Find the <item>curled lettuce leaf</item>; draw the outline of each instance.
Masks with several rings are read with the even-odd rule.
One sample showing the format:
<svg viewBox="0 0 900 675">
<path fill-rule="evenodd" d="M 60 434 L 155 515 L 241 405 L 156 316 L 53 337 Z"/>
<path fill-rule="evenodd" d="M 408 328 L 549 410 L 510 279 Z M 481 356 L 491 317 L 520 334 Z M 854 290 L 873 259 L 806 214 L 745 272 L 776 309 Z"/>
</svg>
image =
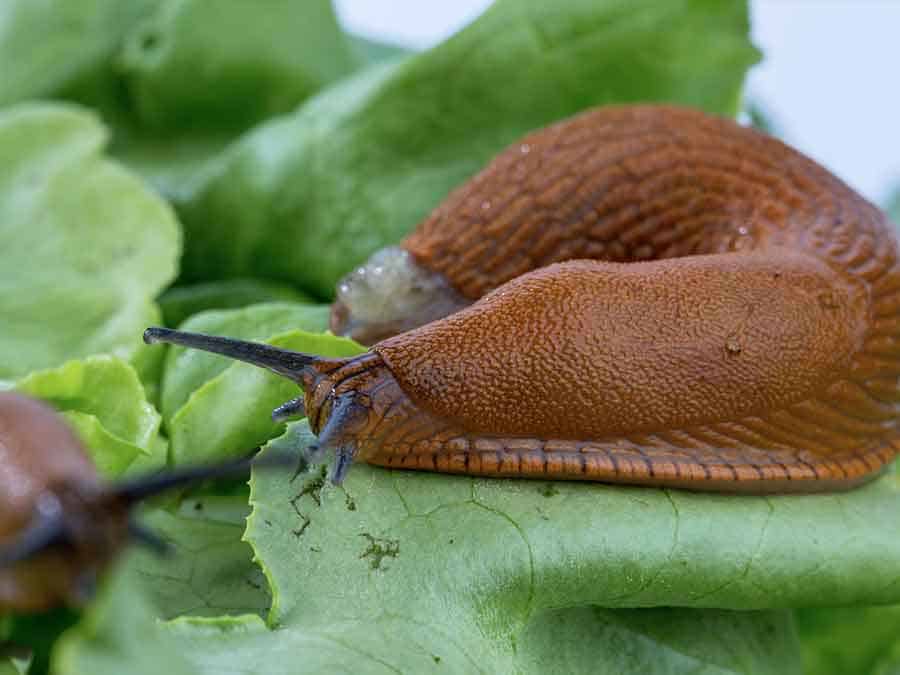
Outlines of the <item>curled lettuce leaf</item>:
<svg viewBox="0 0 900 675">
<path fill-rule="evenodd" d="M 57 104 L 27 104 L 0 111 L 0 288 L 0 313 L 4 324 L 0 336 L 0 378 L 14 378 L 39 369 L 57 366 L 68 360 L 105 352 L 127 360 L 135 358 L 152 371 L 140 334 L 146 325 L 158 321 L 159 311 L 152 299 L 174 278 L 180 246 L 180 229 L 171 208 L 132 174 L 102 155 L 107 133 L 91 112 L 73 106 Z"/>
<path fill-rule="evenodd" d="M 167 463 L 167 442 L 159 435 L 161 416 L 148 400 L 135 370 L 126 362 L 110 356 L 98 356 L 68 362 L 57 368 L 33 372 L 11 384 L 14 390 L 45 401 L 60 411 L 72 426 L 82 441 L 101 474 L 109 479 L 159 470 Z"/>
</svg>

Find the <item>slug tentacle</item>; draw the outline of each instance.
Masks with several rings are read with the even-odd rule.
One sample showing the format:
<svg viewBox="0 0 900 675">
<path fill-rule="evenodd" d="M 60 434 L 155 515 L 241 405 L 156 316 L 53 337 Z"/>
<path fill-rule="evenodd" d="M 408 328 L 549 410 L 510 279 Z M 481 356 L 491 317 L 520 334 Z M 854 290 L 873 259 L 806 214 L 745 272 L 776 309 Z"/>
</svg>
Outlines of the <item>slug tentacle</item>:
<svg viewBox="0 0 900 675">
<path fill-rule="evenodd" d="M 303 396 L 299 396 L 282 404 L 273 410 L 271 416 L 274 422 L 278 422 L 285 421 L 293 417 L 305 417 L 305 405 Z"/>
<path fill-rule="evenodd" d="M 335 459 L 329 475 L 329 480 L 335 485 L 341 485 L 343 482 L 352 463 L 355 452 L 353 445 L 347 445 L 336 448 Z"/>
<path fill-rule="evenodd" d="M 315 378 L 318 373 L 315 365 L 325 360 L 315 356 L 258 343 L 174 330 L 160 327 L 150 327 L 144 332 L 143 339 L 146 344 L 168 343 L 215 353 L 262 367 L 302 385 L 306 382 L 307 378 Z"/>
<path fill-rule="evenodd" d="M 340 484 L 343 480 L 356 452 L 356 436 L 362 436 L 369 420 L 369 408 L 360 402 L 363 396 L 354 392 L 350 392 L 334 396 L 330 404 L 326 422 L 318 430 L 318 442 L 308 448 L 306 460 L 311 463 L 319 461 L 327 450 L 335 449 L 335 461 L 332 466 L 331 479 L 334 484 Z"/>
</svg>

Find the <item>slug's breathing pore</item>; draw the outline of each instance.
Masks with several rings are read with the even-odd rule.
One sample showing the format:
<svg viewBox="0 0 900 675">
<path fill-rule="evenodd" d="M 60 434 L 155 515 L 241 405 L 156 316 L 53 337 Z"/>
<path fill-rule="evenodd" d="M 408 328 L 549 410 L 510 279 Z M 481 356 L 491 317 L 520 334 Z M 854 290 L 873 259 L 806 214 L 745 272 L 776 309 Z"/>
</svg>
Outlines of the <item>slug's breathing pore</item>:
<svg viewBox="0 0 900 675">
<path fill-rule="evenodd" d="M 374 253 L 365 264 L 347 275 L 338 283 L 331 318 L 331 330 L 336 334 L 348 336 L 363 344 L 372 344 L 382 339 L 455 312 L 472 303 L 452 288 L 441 275 L 431 272 L 416 264 L 408 252 L 400 247 L 387 247 Z"/>
<path fill-rule="evenodd" d="M 81 604 L 92 594 L 97 578 L 129 541 L 137 541 L 163 553 L 167 545 L 131 517 L 134 505 L 159 493 L 206 479 L 246 473 L 251 463 L 246 459 L 161 473 L 110 484 L 103 483 L 80 443 L 64 420 L 45 404 L 21 395 L 0 392 L 0 611 L 40 611 L 62 604 Z M 267 464 L 285 464 L 285 456 L 267 459 Z"/>
<path fill-rule="evenodd" d="M 150 328 L 145 338 L 207 349 L 265 366 L 300 383 L 311 428 L 320 438 L 314 456 L 331 447 L 338 453 L 331 477 L 340 482 L 353 458 L 380 466 L 477 475 L 585 480 L 732 492 L 775 493 L 849 489 L 878 475 L 900 448 L 900 256 L 886 216 L 821 166 L 773 138 L 728 120 L 669 105 L 600 107 L 528 135 L 495 158 L 486 169 L 452 193 L 397 248 L 383 252 L 340 283 L 332 327 L 375 345 L 364 355 L 348 359 L 325 359 L 242 342 Z M 298 398 L 275 411 L 278 419 L 303 410 Z"/>
</svg>

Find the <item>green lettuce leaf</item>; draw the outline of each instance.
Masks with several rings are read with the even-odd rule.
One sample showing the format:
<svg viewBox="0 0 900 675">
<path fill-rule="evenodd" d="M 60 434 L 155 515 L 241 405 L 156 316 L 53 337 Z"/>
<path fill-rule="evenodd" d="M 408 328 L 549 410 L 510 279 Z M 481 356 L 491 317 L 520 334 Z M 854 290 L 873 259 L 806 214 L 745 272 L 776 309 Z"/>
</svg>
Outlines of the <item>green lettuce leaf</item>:
<svg viewBox="0 0 900 675">
<path fill-rule="evenodd" d="M 108 479 L 158 470 L 166 465 L 167 443 L 159 434 L 161 417 L 154 407 L 146 400 L 144 390 L 134 369 L 127 362 L 108 356 L 98 356 L 68 362 L 58 368 L 34 372 L 11 384 L 13 389 L 50 403 L 68 420 L 84 444 L 100 473 Z"/>
<path fill-rule="evenodd" d="M 201 119 L 204 127 L 242 129 L 258 121 L 289 110 L 320 87 L 353 71 L 356 62 L 337 23 L 330 0 L 268 0 L 265 4 L 237 2 L 211 3 L 206 0 L 162 0 L 153 14 L 128 34 L 118 65 L 128 88 L 137 125 L 146 129 L 195 128 Z"/>
<path fill-rule="evenodd" d="M 79 89 L 96 87 L 98 82 L 109 83 L 113 76 L 113 61 L 125 36 L 160 0 L 87 0 L 76 2 L 69 0 L 5 0 L 0 10 L 0 61 L 3 65 L 3 76 L 0 80 L 0 107 L 26 99 L 53 97 L 85 99 L 74 94 Z"/>
<path fill-rule="evenodd" d="M 212 617 L 227 614 L 255 614 L 261 617 L 268 610 L 270 602 L 264 577 L 252 560 L 252 549 L 241 538 L 250 509 L 245 496 L 226 497 L 214 495 L 198 496 L 182 501 L 175 510 L 151 509 L 141 515 L 140 521 L 169 544 L 169 553 L 163 557 L 146 550 L 135 551 L 129 564 L 133 566 L 156 609 L 156 615 L 166 619 L 184 615 Z"/>
<path fill-rule="evenodd" d="M 425 597 L 440 596 L 442 602 L 486 611 L 476 622 L 485 629 L 494 620 L 513 628 L 541 610 L 590 604 L 611 608 L 662 606 L 750 609 L 897 603 L 900 597 L 900 544 L 892 535 L 892 519 L 900 505 L 900 481 L 893 473 L 848 493 L 807 496 L 748 497 L 574 483 L 483 479 L 388 471 L 356 464 L 341 488 L 332 487 L 316 471 L 293 482 L 276 473 L 256 476 L 251 501 L 255 507 L 246 532 L 273 585 L 273 607 L 268 621 L 275 626 L 298 617 L 323 617 L 332 612 L 365 620 L 381 612 L 417 616 Z M 288 441 L 296 447 L 312 441 L 295 438 Z M 341 603 L 332 596 L 334 588 L 341 588 Z"/>
<path fill-rule="evenodd" d="M 158 609 L 147 595 L 139 580 L 139 572 L 126 561 L 105 579 L 99 595 L 92 604 L 79 624 L 62 636 L 53 652 L 51 671 L 56 675 L 74 674 L 109 675 L 160 675 L 195 675 L 196 671 L 167 637 L 165 629 L 157 620 Z"/>
<path fill-rule="evenodd" d="M 614 0 L 571 0 L 549 3 L 538 0 L 499 0 L 471 25 L 436 48 L 368 71 L 315 97 L 291 116 L 269 122 L 245 136 L 208 167 L 208 172 L 179 207 L 188 232 L 183 274 L 189 279 L 201 280 L 233 276 L 262 276 L 287 280 L 322 297 L 330 297 L 336 279 L 381 245 L 396 242 L 452 189 L 483 166 L 491 156 L 524 133 L 594 105 L 625 101 L 673 101 L 724 114 L 736 114 L 743 75 L 758 55 L 747 39 L 748 19 L 744 2 L 696 0 L 674 3 L 641 0 L 624 5 Z"/>
<path fill-rule="evenodd" d="M 26 659 L 15 659 L 11 657 L 0 658 L 0 675 L 26 675 L 28 660 Z"/>
<path fill-rule="evenodd" d="M 176 328 L 191 316 L 202 311 L 217 309 L 234 309 L 253 304 L 278 301 L 301 303 L 311 301 L 308 297 L 288 285 L 257 279 L 231 279 L 220 281 L 174 287 L 167 290 L 158 300 L 165 325 Z"/>
<path fill-rule="evenodd" d="M 359 35 L 348 34 L 347 39 L 350 47 L 356 57 L 357 62 L 362 65 L 370 65 L 394 59 L 412 54 L 413 51 L 397 45 Z"/>
<path fill-rule="evenodd" d="M 879 660 L 872 672 L 872 675 L 896 675 L 900 674 L 900 640 L 898 640 L 887 654 Z"/>
<path fill-rule="evenodd" d="M 13 378 L 38 369 L 52 367 L 74 358 L 105 352 L 129 360 L 141 352 L 139 363 L 152 373 L 151 353 L 141 343 L 142 328 L 160 315 L 152 299 L 174 278 L 180 243 L 179 227 L 170 208 L 133 175 L 101 155 L 107 133 L 91 113 L 71 105 L 35 104 L 12 107 L 0 113 L 0 286 L 5 290 L 0 299 L 3 329 L 0 333 L 0 378 Z"/>
<path fill-rule="evenodd" d="M 882 663 L 886 663 L 895 659 L 900 648 L 900 606 L 820 609 L 803 609 L 796 612 L 798 630 L 801 640 L 805 674 L 810 675 L 843 675 L 847 673 L 874 675 Z"/>
<path fill-rule="evenodd" d="M 65 636 L 54 656 L 54 672 L 60 675 L 120 675 L 156 675 L 164 667 L 174 675 L 217 675 L 221 673 L 283 675 L 330 672 L 387 674 L 400 672 L 469 673 L 603 673 L 657 675 L 797 675 L 801 672 L 792 622 L 788 612 L 738 612 L 676 609 L 604 610 L 589 607 L 545 612 L 536 616 L 515 646 L 499 637 L 470 644 L 461 643 L 455 634 L 428 633 L 427 626 L 415 625 L 413 631 L 398 635 L 397 627 L 410 631 L 400 617 L 386 617 L 363 633 L 342 624 L 307 627 L 283 626 L 271 632 L 256 615 L 213 618 L 183 617 L 161 625 L 152 621 L 152 608 L 139 585 L 122 572 L 113 576 L 100 601 L 91 610 L 90 620 Z"/>
<path fill-rule="evenodd" d="M 6 0 L 0 7 L 0 60 L 4 71 L 0 83 L 0 106 L 28 99 L 54 97 L 96 107 L 113 130 L 112 153 L 168 194 L 178 194 L 206 161 L 253 124 L 273 114 L 287 112 L 319 88 L 360 66 L 361 58 L 337 25 L 330 0 L 267 0 L 264 11 L 255 3 L 232 2 L 212 3 L 201 0 L 40 0 Z"/>
<path fill-rule="evenodd" d="M 118 86 L 128 92 L 126 109 L 115 112 L 119 120 L 112 152 L 152 181 L 165 195 L 178 196 L 185 192 L 207 162 L 240 133 L 269 116 L 291 110 L 320 87 L 347 74 L 357 67 L 357 60 L 336 21 L 330 0 L 269 0 L 262 9 L 258 3 L 233 2 L 211 3 L 204 0 L 158 0 L 157 10 L 128 34 L 117 62 Z"/>
<path fill-rule="evenodd" d="M 900 189 L 896 190 L 888 201 L 886 208 L 888 215 L 896 225 L 900 226 Z"/>
<path fill-rule="evenodd" d="M 5 615 L 4 620 L 5 628 L 3 637 L 4 654 L 10 656 L 10 664 L 15 668 L 14 672 L 20 675 L 45 675 L 48 671 L 52 650 L 60 635 L 75 625 L 79 617 L 77 612 L 68 608 L 57 608 L 37 615 Z"/>
</svg>

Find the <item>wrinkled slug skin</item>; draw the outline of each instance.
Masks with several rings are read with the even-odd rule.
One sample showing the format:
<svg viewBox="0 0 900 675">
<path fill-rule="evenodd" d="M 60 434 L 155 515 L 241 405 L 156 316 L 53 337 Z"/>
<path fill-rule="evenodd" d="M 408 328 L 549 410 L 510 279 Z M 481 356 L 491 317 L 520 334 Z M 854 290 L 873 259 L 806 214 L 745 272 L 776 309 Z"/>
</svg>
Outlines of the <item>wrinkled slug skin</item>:
<svg viewBox="0 0 900 675">
<path fill-rule="evenodd" d="M 596 109 L 524 137 L 453 194 L 403 242 L 420 265 L 443 274 L 461 294 L 477 302 L 462 311 L 374 345 L 374 363 L 361 386 L 373 402 L 357 457 L 374 464 L 482 475 L 582 479 L 727 491 L 772 492 L 836 490 L 850 487 L 876 475 L 897 452 L 900 357 L 900 267 L 886 216 L 823 168 L 778 141 L 727 120 L 685 109 L 648 105 Z"/>
</svg>

